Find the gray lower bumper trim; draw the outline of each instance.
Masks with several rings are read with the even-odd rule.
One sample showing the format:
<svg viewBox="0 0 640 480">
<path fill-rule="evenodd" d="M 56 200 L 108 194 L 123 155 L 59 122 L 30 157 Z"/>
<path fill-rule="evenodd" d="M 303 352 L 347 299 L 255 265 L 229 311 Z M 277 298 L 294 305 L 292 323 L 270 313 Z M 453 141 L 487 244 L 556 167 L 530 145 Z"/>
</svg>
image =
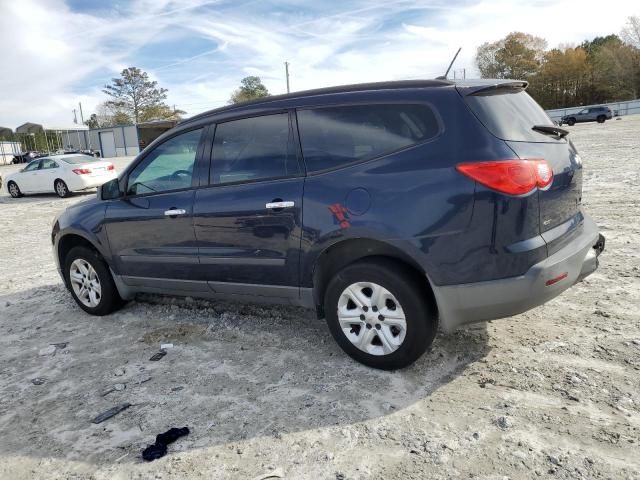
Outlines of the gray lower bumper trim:
<svg viewBox="0 0 640 480">
<path fill-rule="evenodd" d="M 591 218 L 585 214 L 582 234 L 569 244 L 543 261 L 530 268 L 524 275 L 517 277 L 477 283 L 447 286 L 433 286 L 440 316 L 440 324 L 445 331 L 450 331 L 463 324 L 508 317 L 521 313 L 548 301 L 591 273 L 597 268 L 596 252 L 592 247 L 598 241 L 599 235 L 597 227 Z M 567 273 L 566 277 L 551 285 L 546 285 L 547 281 Z"/>
</svg>

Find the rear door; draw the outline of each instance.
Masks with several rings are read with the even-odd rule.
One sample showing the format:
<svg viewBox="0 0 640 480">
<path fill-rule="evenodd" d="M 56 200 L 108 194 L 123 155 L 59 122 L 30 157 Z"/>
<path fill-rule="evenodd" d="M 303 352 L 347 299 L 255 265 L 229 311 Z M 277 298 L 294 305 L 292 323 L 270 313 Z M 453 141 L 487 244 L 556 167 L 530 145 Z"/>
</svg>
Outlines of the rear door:
<svg viewBox="0 0 640 480">
<path fill-rule="evenodd" d="M 539 105 L 521 88 L 501 88 L 464 96 L 466 102 L 482 123 L 496 136 L 504 140 L 520 159 L 546 159 L 553 169 L 554 178 L 550 187 L 543 191 L 538 191 L 540 232 L 547 243 L 549 255 L 563 246 L 575 233 L 582 220 L 580 209 L 582 186 L 582 163 L 573 144 L 566 138 L 541 133 L 532 129 L 534 125 L 554 126 L 553 122 Z"/>
<path fill-rule="evenodd" d="M 43 192 L 49 192 L 54 191 L 54 185 L 55 179 L 59 176 L 58 174 L 61 170 L 59 164 L 55 160 L 48 158 L 43 158 L 41 161 L 41 165 L 37 179 L 37 190 Z"/>
<path fill-rule="evenodd" d="M 195 195 L 194 220 L 196 237 L 198 241 L 201 273 L 214 291 L 240 293 L 254 292 L 261 295 L 258 285 L 295 287 L 288 293 L 297 292 L 299 256 L 302 221 L 302 205 L 304 178 L 296 146 L 291 116 L 287 111 L 272 114 L 228 121 L 216 124 L 211 155 L 211 166 L 208 186 L 198 189 Z M 262 288 L 262 294 L 278 296 L 287 289 L 272 288 L 270 293 Z"/>
<path fill-rule="evenodd" d="M 193 225 L 194 169 L 202 154 L 203 127 L 177 133 L 142 156 L 128 175 L 125 197 L 109 201 L 106 211 L 106 225 L 111 251 L 120 274 L 125 276 L 125 281 L 130 284 L 151 287 L 165 287 L 177 289 L 182 285 L 188 290 L 193 287 L 183 281 L 195 279 L 198 261 L 198 252 Z"/>
</svg>

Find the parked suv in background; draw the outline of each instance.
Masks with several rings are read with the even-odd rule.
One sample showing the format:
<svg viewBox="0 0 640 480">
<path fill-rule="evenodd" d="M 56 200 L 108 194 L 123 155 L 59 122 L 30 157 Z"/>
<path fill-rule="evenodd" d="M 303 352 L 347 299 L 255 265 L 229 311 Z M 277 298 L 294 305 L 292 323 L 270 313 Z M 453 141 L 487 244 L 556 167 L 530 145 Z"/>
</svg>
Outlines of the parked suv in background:
<svg viewBox="0 0 640 480">
<path fill-rule="evenodd" d="M 311 307 L 327 320 L 332 335 L 348 355 L 370 366 L 387 369 L 402 368 L 417 359 L 434 339 L 438 326 L 447 332 L 460 325 L 514 315 L 548 301 L 595 270 L 605 240 L 581 206 L 582 162 L 572 143 L 525 91 L 527 83 L 503 80 L 459 83 L 436 80 L 351 85 L 277 96 L 214 110 L 191 118 L 151 143 L 118 178 L 100 187 L 97 198 L 69 207 L 54 223 L 52 235 L 54 254 L 65 283 L 80 307 L 93 315 L 107 315 L 140 291 Z"/>
<path fill-rule="evenodd" d="M 598 106 L 596 107 L 590 107 L 573 114 L 569 114 L 562 117 L 559 125 L 567 124 L 572 126 L 576 123 L 596 121 L 599 123 L 603 123 L 607 120 L 612 119 L 613 115 L 611 109 L 606 106 Z"/>
</svg>

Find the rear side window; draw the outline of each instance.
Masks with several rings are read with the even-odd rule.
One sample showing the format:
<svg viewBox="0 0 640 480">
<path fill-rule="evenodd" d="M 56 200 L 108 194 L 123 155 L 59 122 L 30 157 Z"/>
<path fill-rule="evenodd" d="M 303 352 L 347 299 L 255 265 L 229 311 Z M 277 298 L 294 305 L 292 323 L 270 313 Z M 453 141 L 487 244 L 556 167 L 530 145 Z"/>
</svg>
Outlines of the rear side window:
<svg viewBox="0 0 640 480">
<path fill-rule="evenodd" d="M 63 161 L 69 164 L 76 165 L 89 163 L 95 161 L 99 161 L 94 157 L 87 155 L 77 155 L 75 156 L 66 156 L 62 158 Z"/>
<path fill-rule="evenodd" d="M 439 124 L 433 111 L 428 106 L 419 104 L 377 104 L 327 107 L 298 110 L 297 115 L 303 153 L 308 173 L 339 167 L 350 163 L 371 159 L 427 140 L 437 135 L 439 131 Z"/>
<path fill-rule="evenodd" d="M 221 123 L 216 126 L 213 149 L 213 161 L 211 175 L 212 183 L 218 184 L 253 181 L 294 176 L 300 173 L 291 130 L 288 113 L 276 114 L 242 119 Z"/>
<path fill-rule="evenodd" d="M 553 122 L 541 107 L 525 92 L 521 90 L 514 90 L 505 89 L 496 91 L 491 91 L 487 94 L 471 95 L 464 96 L 465 101 L 478 118 L 493 135 L 504 140 L 516 141 L 543 142 L 553 141 L 551 137 L 532 130 L 532 126 L 541 125 L 553 126 Z"/>
</svg>

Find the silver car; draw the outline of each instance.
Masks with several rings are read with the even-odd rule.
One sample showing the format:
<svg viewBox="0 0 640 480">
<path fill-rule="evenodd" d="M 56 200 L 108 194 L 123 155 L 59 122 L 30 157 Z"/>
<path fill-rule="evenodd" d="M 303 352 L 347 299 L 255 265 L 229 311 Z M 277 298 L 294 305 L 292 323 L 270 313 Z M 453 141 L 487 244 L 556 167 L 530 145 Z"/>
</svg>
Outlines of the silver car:
<svg viewBox="0 0 640 480">
<path fill-rule="evenodd" d="M 603 123 L 607 120 L 612 119 L 613 114 L 610 108 L 606 106 L 598 106 L 596 107 L 591 107 L 585 108 L 579 112 L 566 115 L 561 118 L 559 125 L 567 124 L 570 126 L 574 125 L 575 123 L 597 121 L 599 123 Z"/>
</svg>

